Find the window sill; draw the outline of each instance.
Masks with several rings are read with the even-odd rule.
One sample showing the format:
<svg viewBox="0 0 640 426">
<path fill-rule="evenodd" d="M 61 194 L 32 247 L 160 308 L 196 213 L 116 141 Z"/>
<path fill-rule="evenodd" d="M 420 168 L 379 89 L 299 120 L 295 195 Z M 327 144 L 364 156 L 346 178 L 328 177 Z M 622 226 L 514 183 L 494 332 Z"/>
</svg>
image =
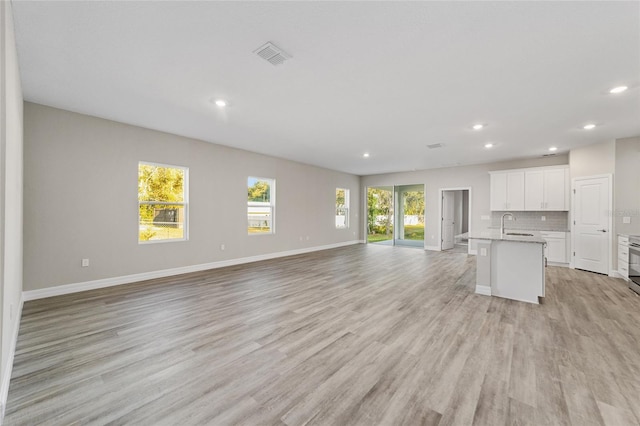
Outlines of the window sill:
<svg viewBox="0 0 640 426">
<path fill-rule="evenodd" d="M 142 241 L 138 241 L 138 245 L 142 245 L 158 244 L 167 243 L 184 242 L 188 241 L 188 238 L 184 238 L 180 239 L 172 239 L 156 240 Z"/>
</svg>

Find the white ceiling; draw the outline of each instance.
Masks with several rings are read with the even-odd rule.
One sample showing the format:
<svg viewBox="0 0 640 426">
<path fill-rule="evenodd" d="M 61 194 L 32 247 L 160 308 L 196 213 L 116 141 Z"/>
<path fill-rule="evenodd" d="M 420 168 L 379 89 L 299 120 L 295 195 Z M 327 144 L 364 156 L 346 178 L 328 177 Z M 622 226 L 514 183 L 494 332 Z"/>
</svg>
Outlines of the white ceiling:
<svg viewBox="0 0 640 426">
<path fill-rule="evenodd" d="M 361 175 L 541 156 L 554 144 L 562 153 L 574 147 L 616 138 L 640 135 L 640 2 L 114 2 L 13 1 L 13 9 L 25 100 Z M 277 68 L 251 52 L 269 40 L 294 57 Z M 227 98 L 230 104 L 224 111 L 209 102 L 213 98 Z M 610 95 L 607 90 L 622 83 L 630 88 L 621 95 Z M 488 124 L 483 131 L 473 131 L 470 126 L 479 122 Z M 591 121 L 599 126 L 590 132 L 580 128 Z M 445 147 L 431 151 L 425 145 L 442 142 Z M 496 144 L 490 151 L 482 148 L 487 141 Z"/>
</svg>

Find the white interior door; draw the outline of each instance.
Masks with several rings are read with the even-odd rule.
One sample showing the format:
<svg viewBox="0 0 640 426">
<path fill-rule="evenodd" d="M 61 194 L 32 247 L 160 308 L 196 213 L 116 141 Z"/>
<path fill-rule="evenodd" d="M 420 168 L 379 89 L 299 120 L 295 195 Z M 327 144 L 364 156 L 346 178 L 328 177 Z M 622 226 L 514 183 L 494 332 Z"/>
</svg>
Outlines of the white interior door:
<svg viewBox="0 0 640 426">
<path fill-rule="evenodd" d="M 455 214 L 455 195 L 453 191 L 444 191 L 442 201 L 442 250 L 452 249 L 454 246 L 454 226 L 455 222 L 454 218 Z"/>
<path fill-rule="evenodd" d="M 575 179 L 574 184 L 573 214 L 574 218 L 573 234 L 574 248 L 574 267 L 585 270 L 605 274 L 609 274 L 609 257 L 611 249 L 610 211 L 612 207 L 610 197 L 610 177 L 583 178 Z"/>
</svg>

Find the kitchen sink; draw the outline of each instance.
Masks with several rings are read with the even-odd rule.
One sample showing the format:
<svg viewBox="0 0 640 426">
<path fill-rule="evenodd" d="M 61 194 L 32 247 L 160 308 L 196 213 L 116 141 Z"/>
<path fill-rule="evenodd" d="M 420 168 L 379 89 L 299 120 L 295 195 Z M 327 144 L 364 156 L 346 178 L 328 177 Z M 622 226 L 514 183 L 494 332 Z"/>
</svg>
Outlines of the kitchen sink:
<svg viewBox="0 0 640 426">
<path fill-rule="evenodd" d="M 533 234 L 525 233 L 507 232 L 506 235 L 515 236 L 526 236 L 530 237 L 534 236 Z"/>
</svg>

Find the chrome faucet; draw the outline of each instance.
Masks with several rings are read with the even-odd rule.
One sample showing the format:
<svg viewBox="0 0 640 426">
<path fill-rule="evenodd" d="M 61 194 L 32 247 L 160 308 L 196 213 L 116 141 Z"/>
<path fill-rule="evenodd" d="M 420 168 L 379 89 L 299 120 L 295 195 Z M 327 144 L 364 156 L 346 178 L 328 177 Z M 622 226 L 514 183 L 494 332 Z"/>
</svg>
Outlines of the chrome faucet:
<svg viewBox="0 0 640 426">
<path fill-rule="evenodd" d="M 501 223 L 500 232 L 502 236 L 504 233 L 504 224 L 505 218 L 507 215 L 511 217 L 514 221 L 516 220 L 512 213 L 506 212 L 508 213 L 504 213 L 501 218 Z"/>
</svg>

